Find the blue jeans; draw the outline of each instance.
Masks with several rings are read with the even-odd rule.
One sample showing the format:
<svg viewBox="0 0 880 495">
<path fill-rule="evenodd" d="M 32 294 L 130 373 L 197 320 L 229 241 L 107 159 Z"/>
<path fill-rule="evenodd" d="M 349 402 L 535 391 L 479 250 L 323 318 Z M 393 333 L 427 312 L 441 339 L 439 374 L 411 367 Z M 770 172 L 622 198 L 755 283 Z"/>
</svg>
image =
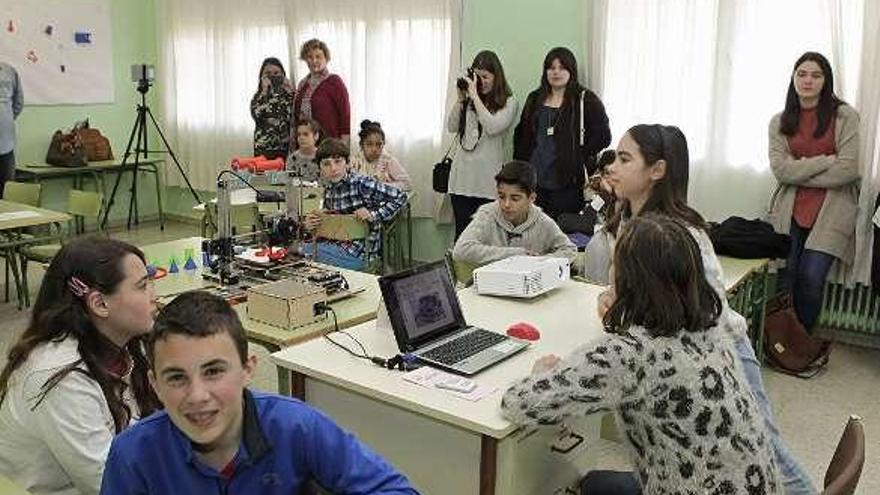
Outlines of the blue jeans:
<svg viewBox="0 0 880 495">
<path fill-rule="evenodd" d="M 363 269 L 365 265 L 364 259 L 350 254 L 341 245 L 331 242 L 317 242 L 317 256 L 314 252 L 314 243 L 305 244 L 302 249 L 304 254 L 315 256 L 315 260 L 322 263 L 338 267 L 357 271 Z"/>
<path fill-rule="evenodd" d="M 580 495 L 641 495 L 642 491 L 636 473 L 630 472 L 611 471 L 603 470 L 594 470 L 587 473 L 580 483 Z"/>
<path fill-rule="evenodd" d="M 784 274 L 780 278 L 780 287 L 791 293 L 793 306 L 798 319 L 807 331 L 812 331 L 821 310 L 823 291 L 827 275 L 834 260 L 834 256 L 826 253 L 805 248 L 805 244 L 811 230 L 799 227 L 793 218 L 790 230 L 791 246 Z"/>
<path fill-rule="evenodd" d="M 773 447 L 777 464 L 785 494 L 790 495 L 815 495 L 817 492 L 809 476 L 794 458 L 782 439 L 774 420 L 768 397 L 764 388 L 759 364 L 748 338 L 743 337 L 735 343 L 736 351 L 743 368 L 747 380 L 760 410 L 764 417 L 765 422 Z"/>
</svg>

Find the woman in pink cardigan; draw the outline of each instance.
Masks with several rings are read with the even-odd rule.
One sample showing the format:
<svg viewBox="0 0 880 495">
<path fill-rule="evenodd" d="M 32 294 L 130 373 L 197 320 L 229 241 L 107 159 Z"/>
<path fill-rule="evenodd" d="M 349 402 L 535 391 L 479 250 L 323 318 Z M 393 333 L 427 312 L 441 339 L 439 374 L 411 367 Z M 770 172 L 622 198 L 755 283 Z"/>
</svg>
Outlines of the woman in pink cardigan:
<svg viewBox="0 0 880 495">
<path fill-rule="evenodd" d="M 339 138 L 348 141 L 350 134 L 350 109 L 349 98 L 346 86 L 338 75 L 330 74 L 327 65 L 330 59 L 330 53 L 326 44 L 318 39 L 311 39 L 303 44 L 300 53 L 300 59 L 307 63 L 310 73 L 300 81 L 296 93 L 294 104 L 294 120 L 307 119 L 313 119 L 319 122 L 324 132 L 324 137 Z"/>
</svg>

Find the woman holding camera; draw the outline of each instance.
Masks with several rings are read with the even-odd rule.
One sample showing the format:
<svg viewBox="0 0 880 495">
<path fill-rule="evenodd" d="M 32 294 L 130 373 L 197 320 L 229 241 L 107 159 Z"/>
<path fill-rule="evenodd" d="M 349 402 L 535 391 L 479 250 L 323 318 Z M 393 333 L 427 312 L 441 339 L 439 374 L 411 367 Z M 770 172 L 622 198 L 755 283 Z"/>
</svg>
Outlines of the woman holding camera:
<svg viewBox="0 0 880 495">
<path fill-rule="evenodd" d="M 596 169 L 595 155 L 610 144 L 610 132 L 608 118 L 601 100 L 591 91 L 580 84 L 577 79 L 577 63 L 574 55 L 568 48 L 558 47 L 549 51 L 544 60 L 540 86 L 528 96 L 519 122 L 514 133 L 514 158 L 532 163 L 538 172 L 537 205 L 555 220 L 562 213 L 578 213 L 584 206 L 583 189 L 587 175 L 591 175 Z"/>
<path fill-rule="evenodd" d="M 268 57 L 263 61 L 260 71 L 258 88 L 251 101 L 251 115 L 255 122 L 254 139 L 254 156 L 262 155 L 270 159 L 279 158 L 286 159 L 289 147 L 291 112 L 293 104 L 294 90 L 280 61 L 274 57 Z"/>
<path fill-rule="evenodd" d="M 299 58 L 307 63 L 310 73 L 300 81 L 294 103 L 294 114 L 297 120 L 302 119 L 313 119 L 319 123 L 325 138 L 339 138 L 348 143 L 350 135 L 350 109 L 349 96 L 345 84 L 338 75 L 330 73 L 327 67 L 330 57 L 330 50 L 322 40 L 312 39 L 302 45 Z"/>
<path fill-rule="evenodd" d="M 457 133 L 461 149 L 456 155 L 450 173 L 448 189 L 454 214 L 456 241 L 467 226 L 478 207 L 495 199 L 496 195 L 494 178 L 503 164 L 503 139 L 512 125 L 518 109 L 518 105 L 506 80 L 501 62 L 493 51 L 481 51 L 475 57 L 466 77 L 457 79 L 458 100 L 448 113 L 447 128 L 449 132 Z"/>
</svg>

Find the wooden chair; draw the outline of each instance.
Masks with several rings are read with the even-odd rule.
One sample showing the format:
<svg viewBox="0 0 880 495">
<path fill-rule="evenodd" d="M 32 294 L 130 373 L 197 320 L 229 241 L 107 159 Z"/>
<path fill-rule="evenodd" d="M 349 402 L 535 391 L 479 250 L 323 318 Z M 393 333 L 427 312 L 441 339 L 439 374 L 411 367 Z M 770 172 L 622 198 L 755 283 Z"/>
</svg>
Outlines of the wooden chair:
<svg viewBox="0 0 880 495">
<path fill-rule="evenodd" d="M 101 225 L 100 216 L 103 209 L 103 197 L 101 193 L 77 190 L 70 190 L 68 196 L 68 203 L 66 212 L 73 217 L 68 227 L 67 236 L 83 234 L 86 229 L 86 220 L 94 220 L 97 229 L 103 232 Z M 25 304 L 29 307 L 29 293 L 27 285 L 27 267 L 28 261 L 34 261 L 39 263 L 48 264 L 62 247 L 63 235 L 59 235 L 58 242 L 51 243 L 24 245 L 20 251 L 21 273 Z"/>
<path fill-rule="evenodd" d="M 823 495 L 849 495 L 854 494 L 859 481 L 865 459 L 865 435 L 861 417 L 851 415 L 846 425 L 825 475 Z"/>
<path fill-rule="evenodd" d="M 41 200 L 41 185 L 37 183 L 27 183 L 10 181 L 5 183 L 3 191 L 3 198 L 4 200 L 36 207 L 40 206 Z M 15 232 L 10 235 L 4 235 L 0 242 L 2 242 L 2 246 L 0 246 L 0 257 L 6 258 L 5 269 L 5 281 L 4 298 L 7 303 L 9 300 L 9 283 L 10 267 L 15 271 L 14 275 L 16 279 L 16 287 L 20 297 L 21 291 L 17 268 L 14 262 L 15 251 L 19 242 L 26 241 L 28 236 L 19 232 Z"/>
</svg>

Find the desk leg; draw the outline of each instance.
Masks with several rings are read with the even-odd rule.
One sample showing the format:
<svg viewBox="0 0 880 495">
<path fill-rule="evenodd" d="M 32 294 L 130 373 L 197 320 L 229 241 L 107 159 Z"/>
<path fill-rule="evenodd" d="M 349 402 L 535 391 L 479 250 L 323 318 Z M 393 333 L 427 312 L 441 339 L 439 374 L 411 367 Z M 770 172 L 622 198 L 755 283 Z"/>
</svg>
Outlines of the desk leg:
<svg viewBox="0 0 880 495">
<path fill-rule="evenodd" d="M 481 441 L 480 478 L 480 486 L 479 491 L 480 495 L 495 495 L 497 458 L 498 440 L 482 434 Z"/>
<path fill-rule="evenodd" d="M 7 269 L 11 269 L 16 289 L 16 299 L 17 309 L 21 310 L 23 307 L 23 289 L 21 284 L 21 280 L 19 272 L 18 256 L 18 247 L 8 247 L 6 253 L 6 259 Z"/>
<path fill-rule="evenodd" d="M 278 368 L 279 378 L 282 371 L 289 381 L 289 389 L 281 393 L 296 398 L 306 402 L 306 375 L 279 366 Z"/>
</svg>

